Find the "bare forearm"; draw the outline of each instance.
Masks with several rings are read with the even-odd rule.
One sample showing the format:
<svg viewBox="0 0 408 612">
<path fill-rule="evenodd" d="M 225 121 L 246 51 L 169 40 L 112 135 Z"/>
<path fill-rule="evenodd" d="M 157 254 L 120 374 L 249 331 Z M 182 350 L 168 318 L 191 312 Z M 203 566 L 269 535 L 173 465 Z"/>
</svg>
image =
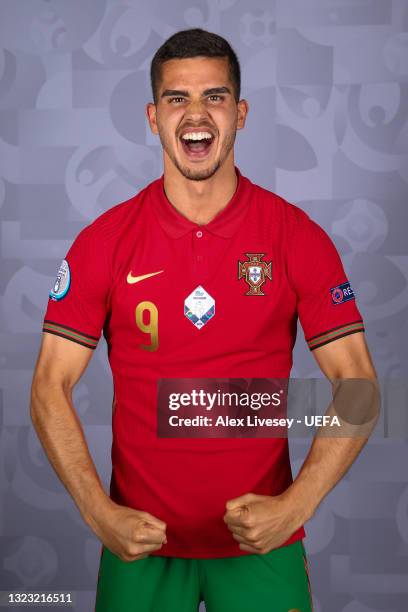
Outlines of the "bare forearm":
<svg viewBox="0 0 408 612">
<path fill-rule="evenodd" d="M 307 457 L 291 487 L 287 491 L 288 495 L 303 509 L 303 522 L 310 519 L 323 499 L 345 474 L 348 470 L 368 440 L 361 438 L 349 438 L 315 437 Z"/>
<path fill-rule="evenodd" d="M 112 503 L 105 491 L 97 472 L 88 448 L 82 428 L 71 399 L 60 387 L 53 387 L 49 385 L 33 385 L 31 396 L 31 419 L 44 449 L 53 467 L 61 481 L 72 497 L 85 521 L 94 529 L 99 514 Z"/>
<path fill-rule="evenodd" d="M 331 404 L 326 414 L 331 417 L 336 416 L 340 422 L 339 433 L 335 433 L 330 425 L 319 428 L 308 454 L 295 480 L 286 492 L 303 511 L 303 520 L 310 519 L 321 502 L 345 474 L 353 463 L 362 449 L 366 444 L 379 416 L 379 395 L 377 382 L 373 377 L 371 381 L 359 379 L 340 381 L 340 391 L 336 399 Z"/>
</svg>

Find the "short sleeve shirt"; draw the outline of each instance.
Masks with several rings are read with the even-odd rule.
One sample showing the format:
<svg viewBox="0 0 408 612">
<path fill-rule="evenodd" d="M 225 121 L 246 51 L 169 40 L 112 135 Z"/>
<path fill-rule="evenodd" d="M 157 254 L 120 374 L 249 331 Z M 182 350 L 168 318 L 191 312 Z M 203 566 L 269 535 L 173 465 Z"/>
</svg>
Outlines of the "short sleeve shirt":
<svg viewBox="0 0 408 612">
<path fill-rule="evenodd" d="M 262 495 L 279 495 L 292 484 L 287 438 L 159 438 L 157 419 L 157 383 L 160 378 L 264 377 L 289 378 L 293 352 L 299 318 L 308 346 L 312 350 L 350 334 L 364 331 L 363 321 L 337 250 L 328 235 L 298 207 L 274 193 L 251 182 L 236 167 L 237 189 L 227 205 L 207 224 L 199 225 L 186 218 L 167 200 L 163 175 L 129 200 L 107 210 L 79 233 L 60 266 L 45 312 L 43 329 L 94 350 L 103 334 L 106 341 L 114 386 L 112 424 L 113 436 L 110 498 L 119 503 L 149 512 L 167 523 L 167 543 L 152 555 L 206 558 L 245 555 L 223 520 L 228 500 L 250 492 Z M 304 537 L 305 531 L 302 525 L 283 545 Z"/>
</svg>

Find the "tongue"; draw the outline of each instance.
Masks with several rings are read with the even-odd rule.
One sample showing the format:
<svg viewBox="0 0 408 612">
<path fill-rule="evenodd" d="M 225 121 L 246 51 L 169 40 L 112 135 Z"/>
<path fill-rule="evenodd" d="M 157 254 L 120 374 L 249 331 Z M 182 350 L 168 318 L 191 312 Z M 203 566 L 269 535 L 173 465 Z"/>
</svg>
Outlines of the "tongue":
<svg viewBox="0 0 408 612">
<path fill-rule="evenodd" d="M 203 141 L 190 141 L 186 144 L 191 151 L 195 151 L 199 152 L 203 151 L 208 147 L 210 143 L 206 140 L 201 140 Z"/>
</svg>

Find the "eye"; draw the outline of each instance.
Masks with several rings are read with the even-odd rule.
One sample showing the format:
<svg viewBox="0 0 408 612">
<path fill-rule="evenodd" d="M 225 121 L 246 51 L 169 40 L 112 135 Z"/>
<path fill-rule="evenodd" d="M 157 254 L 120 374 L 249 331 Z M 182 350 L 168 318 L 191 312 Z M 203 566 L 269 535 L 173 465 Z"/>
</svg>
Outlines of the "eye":
<svg viewBox="0 0 408 612">
<path fill-rule="evenodd" d="M 173 104 L 177 104 L 185 100 L 184 99 L 184 98 L 179 96 L 177 97 L 173 97 L 169 99 L 169 102 Z"/>
<path fill-rule="evenodd" d="M 214 95 L 209 96 L 209 99 L 216 102 L 221 101 L 224 99 L 223 96 L 221 96 L 217 94 L 212 94 Z"/>
</svg>

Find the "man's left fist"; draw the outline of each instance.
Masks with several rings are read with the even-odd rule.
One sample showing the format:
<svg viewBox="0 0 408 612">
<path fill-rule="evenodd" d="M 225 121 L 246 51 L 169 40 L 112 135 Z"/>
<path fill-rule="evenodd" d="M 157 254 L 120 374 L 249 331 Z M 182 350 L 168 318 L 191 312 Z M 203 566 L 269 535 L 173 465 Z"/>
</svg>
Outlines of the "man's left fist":
<svg viewBox="0 0 408 612">
<path fill-rule="evenodd" d="M 301 509 L 295 507 L 284 493 L 277 496 L 260 495 L 248 493 L 239 497 L 227 501 L 226 506 L 227 511 L 223 519 L 232 533 L 233 538 L 238 541 L 240 549 L 257 554 L 264 554 L 281 545 L 303 524 Z"/>
</svg>

